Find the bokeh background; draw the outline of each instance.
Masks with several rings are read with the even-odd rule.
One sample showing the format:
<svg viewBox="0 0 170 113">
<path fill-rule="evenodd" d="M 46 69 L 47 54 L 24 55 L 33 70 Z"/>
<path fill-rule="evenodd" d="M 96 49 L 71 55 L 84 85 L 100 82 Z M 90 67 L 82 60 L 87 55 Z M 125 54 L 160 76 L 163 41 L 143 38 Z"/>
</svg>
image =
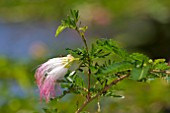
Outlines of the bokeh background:
<svg viewBox="0 0 170 113">
<path fill-rule="evenodd" d="M 73 113 L 83 99 L 80 97 L 76 97 L 73 95 L 68 95 L 59 102 L 55 102 L 48 105 L 39 102 L 39 95 L 37 87 L 35 83 L 34 74 L 36 67 L 43 62 L 50 58 L 67 54 L 64 48 L 72 48 L 72 49 L 83 46 L 81 40 L 75 32 L 67 29 L 59 35 L 59 37 L 55 38 L 55 31 L 60 22 L 60 20 L 66 17 L 70 9 L 78 9 L 80 12 L 82 24 L 90 26 L 86 34 L 88 38 L 88 43 L 90 44 L 98 38 L 111 38 L 119 42 L 120 45 L 130 52 L 141 52 L 147 55 L 151 58 L 166 58 L 167 62 L 170 58 L 170 0 L 85 0 L 8 0 L 0 0 L 0 113 L 44 113 L 43 108 L 48 108 L 54 110 L 57 108 L 63 113 Z M 165 81 L 159 80 L 149 83 L 137 83 L 130 80 L 125 80 L 125 81 L 115 86 L 119 93 L 124 95 L 125 99 L 115 98 L 105 98 L 101 100 L 101 113 L 107 113 L 170 113 L 170 86 Z M 93 113 L 97 111 L 97 105 L 96 101 L 88 105 L 86 109 Z"/>
</svg>

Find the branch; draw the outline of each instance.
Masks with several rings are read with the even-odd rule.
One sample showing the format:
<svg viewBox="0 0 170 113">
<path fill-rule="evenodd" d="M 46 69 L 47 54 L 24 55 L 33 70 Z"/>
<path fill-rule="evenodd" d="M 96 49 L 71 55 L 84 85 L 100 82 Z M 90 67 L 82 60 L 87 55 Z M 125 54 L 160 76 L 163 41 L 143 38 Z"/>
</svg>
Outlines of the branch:
<svg viewBox="0 0 170 113">
<path fill-rule="evenodd" d="M 151 73 L 161 73 L 170 74 L 170 70 L 152 70 Z"/>
<path fill-rule="evenodd" d="M 86 105 L 96 98 L 101 95 L 108 90 L 108 89 L 122 80 L 130 76 L 130 74 L 126 74 L 128 75 L 123 75 L 118 78 L 119 79 L 114 80 L 108 85 L 103 88 L 103 90 L 98 93 L 94 96 L 90 98 L 87 98 L 80 108 L 74 113 L 80 113 Z"/>
</svg>

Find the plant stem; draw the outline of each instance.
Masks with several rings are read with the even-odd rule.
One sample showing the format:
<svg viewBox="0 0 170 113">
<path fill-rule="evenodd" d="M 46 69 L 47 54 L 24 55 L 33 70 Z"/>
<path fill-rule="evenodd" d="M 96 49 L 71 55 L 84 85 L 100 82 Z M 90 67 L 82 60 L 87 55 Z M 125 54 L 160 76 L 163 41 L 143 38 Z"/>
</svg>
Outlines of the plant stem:
<svg viewBox="0 0 170 113">
<path fill-rule="evenodd" d="M 122 80 L 128 77 L 130 74 L 125 74 L 127 75 L 123 75 L 118 78 L 115 80 L 114 80 L 108 85 L 103 88 L 103 90 L 102 90 L 94 96 L 89 99 L 86 99 L 84 103 L 82 105 L 75 113 L 80 113 L 86 105 L 96 98 L 101 95 L 108 90 L 108 89 Z"/>
<path fill-rule="evenodd" d="M 85 46 L 87 53 L 89 53 L 88 50 L 89 52 L 86 39 L 84 33 L 79 30 L 77 26 L 76 29 L 75 29 L 78 33 L 82 39 L 85 45 Z"/>
<path fill-rule="evenodd" d="M 90 75 L 91 77 L 91 69 L 90 71 L 91 62 L 89 54 L 89 51 L 86 39 L 83 31 L 82 33 L 78 28 L 77 26 L 75 30 L 78 32 L 78 33 L 82 39 L 85 45 L 86 50 L 88 59 L 88 90 L 87 99 L 90 99 L 91 98 L 90 91 L 90 86 L 91 84 L 90 83 L 91 79 Z"/>
</svg>

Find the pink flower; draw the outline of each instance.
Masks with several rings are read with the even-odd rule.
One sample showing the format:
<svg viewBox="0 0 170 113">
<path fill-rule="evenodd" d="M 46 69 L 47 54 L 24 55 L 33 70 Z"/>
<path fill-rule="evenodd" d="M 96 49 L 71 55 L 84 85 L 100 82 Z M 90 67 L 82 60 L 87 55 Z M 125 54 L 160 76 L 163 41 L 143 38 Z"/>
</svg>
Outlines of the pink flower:
<svg viewBox="0 0 170 113">
<path fill-rule="evenodd" d="M 70 67 L 71 63 L 76 59 L 73 56 L 69 55 L 65 56 L 67 57 L 53 58 L 49 60 L 43 64 L 37 69 L 35 74 L 36 82 L 38 86 L 40 93 L 40 101 L 43 98 L 45 98 L 46 102 L 49 102 L 50 98 L 54 98 L 56 95 L 56 85 L 59 86 L 59 83 L 56 81 L 62 79 L 67 72 L 69 67 Z"/>
</svg>

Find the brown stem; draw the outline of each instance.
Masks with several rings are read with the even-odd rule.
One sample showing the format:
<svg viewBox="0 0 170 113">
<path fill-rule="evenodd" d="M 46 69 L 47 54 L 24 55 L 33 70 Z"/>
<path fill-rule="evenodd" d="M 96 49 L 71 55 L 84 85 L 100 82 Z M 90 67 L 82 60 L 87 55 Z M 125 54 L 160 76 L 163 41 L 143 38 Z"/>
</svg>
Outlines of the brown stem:
<svg viewBox="0 0 170 113">
<path fill-rule="evenodd" d="M 101 91 L 94 96 L 90 98 L 85 100 L 85 101 L 82 105 L 75 113 L 80 113 L 86 105 L 96 98 L 101 95 L 105 92 L 112 86 L 116 84 L 120 81 L 128 77 L 130 74 L 126 74 L 128 75 L 123 75 L 118 78 L 117 79 L 112 81 L 109 85 L 105 86 L 102 91 Z"/>
<path fill-rule="evenodd" d="M 161 73 L 170 74 L 170 71 L 168 70 L 151 70 L 151 73 Z"/>
<path fill-rule="evenodd" d="M 91 70 L 89 68 L 88 73 L 88 93 L 87 98 L 90 99 L 91 98 L 90 91 L 90 86 L 91 84 L 90 83 L 91 79 L 90 81 Z"/>
</svg>

